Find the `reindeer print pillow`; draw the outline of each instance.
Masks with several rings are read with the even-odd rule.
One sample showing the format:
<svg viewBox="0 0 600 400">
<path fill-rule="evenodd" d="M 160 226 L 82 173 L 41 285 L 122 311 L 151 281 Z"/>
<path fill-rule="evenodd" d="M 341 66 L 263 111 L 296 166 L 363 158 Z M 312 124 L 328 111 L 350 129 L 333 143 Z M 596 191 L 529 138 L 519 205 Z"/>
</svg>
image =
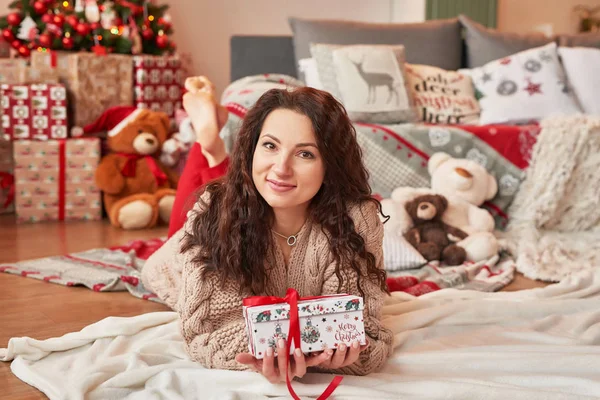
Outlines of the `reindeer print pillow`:
<svg viewBox="0 0 600 400">
<path fill-rule="evenodd" d="M 377 123 L 396 123 L 416 121 L 417 115 L 412 94 L 409 88 L 405 67 L 404 46 L 372 45 L 347 45 L 311 44 L 311 53 L 316 62 L 319 76 L 324 90 L 328 91 L 342 103 L 353 121 Z"/>
</svg>

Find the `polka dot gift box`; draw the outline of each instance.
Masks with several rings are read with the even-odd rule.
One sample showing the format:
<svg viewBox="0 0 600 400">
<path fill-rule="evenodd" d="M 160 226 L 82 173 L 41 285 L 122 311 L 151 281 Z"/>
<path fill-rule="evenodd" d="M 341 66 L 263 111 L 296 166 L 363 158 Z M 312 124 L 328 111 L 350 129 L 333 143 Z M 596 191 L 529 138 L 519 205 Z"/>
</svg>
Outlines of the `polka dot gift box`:
<svg viewBox="0 0 600 400">
<path fill-rule="evenodd" d="M 297 313 L 291 313 L 290 294 L 294 290 L 288 290 L 288 295 L 284 298 L 258 296 L 245 299 L 243 310 L 249 342 L 249 352 L 259 359 L 264 358 L 267 348 L 271 347 L 277 355 L 277 342 L 281 338 L 291 342 L 291 337 L 295 335 L 299 343 L 290 344 L 289 349 L 290 355 L 296 347 L 300 347 L 303 353 L 319 352 L 325 349 L 335 349 L 342 344 L 350 345 L 357 340 L 362 345 L 366 344 L 363 317 L 364 302 L 361 297 L 350 295 L 339 295 L 299 298 L 297 302 Z"/>
</svg>

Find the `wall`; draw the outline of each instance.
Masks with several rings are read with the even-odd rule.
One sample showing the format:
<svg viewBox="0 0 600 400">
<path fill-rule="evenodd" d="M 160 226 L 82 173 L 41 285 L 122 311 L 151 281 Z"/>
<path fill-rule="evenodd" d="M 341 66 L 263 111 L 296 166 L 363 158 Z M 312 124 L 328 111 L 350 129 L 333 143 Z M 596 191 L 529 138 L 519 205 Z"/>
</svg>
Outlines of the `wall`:
<svg viewBox="0 0 600 400">
<path fill-rule="evenodd" d="M 596 6 L 600 5 L 600 0 L 499 0 L 498 11 L 498 30 L 509 31 L 522 33 L 529 32 L 536 29 L 539 25 L 549 24 L 551 28 L 552 33 L 576 33 L 578 28 L 578 19 L 576 13 L 572 12 L 575 5 Z"/>
</svg>

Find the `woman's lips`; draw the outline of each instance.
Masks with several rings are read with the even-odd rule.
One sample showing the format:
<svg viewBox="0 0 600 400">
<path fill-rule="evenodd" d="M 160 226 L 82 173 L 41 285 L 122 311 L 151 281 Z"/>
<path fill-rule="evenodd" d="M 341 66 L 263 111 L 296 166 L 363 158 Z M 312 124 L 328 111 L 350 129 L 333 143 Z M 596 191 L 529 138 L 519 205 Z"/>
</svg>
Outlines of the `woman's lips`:
<svg viewBox="0 0 600 400">
<path fill-rule="evenodd" d="M 294 189 L 297 186 L 273 180 L 267 179 L 268 184 L 271 189 L 277 192 L 287 192 Z"/>
</svg>

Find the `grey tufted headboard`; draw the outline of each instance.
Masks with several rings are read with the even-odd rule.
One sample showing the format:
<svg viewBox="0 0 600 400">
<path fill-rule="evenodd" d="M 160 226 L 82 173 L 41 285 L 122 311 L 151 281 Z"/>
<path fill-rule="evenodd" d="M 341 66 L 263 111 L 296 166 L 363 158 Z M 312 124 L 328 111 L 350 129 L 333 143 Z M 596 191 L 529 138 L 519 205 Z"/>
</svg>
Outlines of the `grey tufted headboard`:
<svg viewBox="0 0 600 400">
<path fill-rule="evenodd" d="M 231 63 L 230 78 L 232 82 L 246 76 L 267 73 L 279 73 L 297 77 L 292 36 L 280 36 L 236 35 L 231 37 L 230 42 L 230 55 Z"/>
</svg>

